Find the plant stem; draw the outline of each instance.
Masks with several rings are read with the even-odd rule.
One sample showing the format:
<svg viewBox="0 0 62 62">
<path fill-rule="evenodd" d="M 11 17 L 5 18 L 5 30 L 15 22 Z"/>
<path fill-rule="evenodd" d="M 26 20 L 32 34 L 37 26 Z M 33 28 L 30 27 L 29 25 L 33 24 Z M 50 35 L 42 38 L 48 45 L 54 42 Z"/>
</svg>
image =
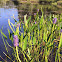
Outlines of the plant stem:
<svg viewBox="0 0 62 62">
<path fill-rule="evenodd" d="M 18 54 L 18 49 L 16 45 L 16 49 L 17 57 L 18 61 L 21 62 L 21 61 Z"/>
</svg>

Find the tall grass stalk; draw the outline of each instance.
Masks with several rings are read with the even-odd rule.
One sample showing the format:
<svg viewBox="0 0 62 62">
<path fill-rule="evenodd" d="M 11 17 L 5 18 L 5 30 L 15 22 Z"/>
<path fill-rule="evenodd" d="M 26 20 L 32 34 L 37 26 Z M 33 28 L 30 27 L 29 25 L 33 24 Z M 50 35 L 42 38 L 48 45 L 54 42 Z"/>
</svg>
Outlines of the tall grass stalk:
<svg viewBox="0 0 62 62">
<path fill-rule="evenodd" d="M 17 56 L 16 56 L 18 61 L 21 62 L 20 57 L 19 59 L 18 48 L 16 45 L 16 50 Z"/>
</svg>

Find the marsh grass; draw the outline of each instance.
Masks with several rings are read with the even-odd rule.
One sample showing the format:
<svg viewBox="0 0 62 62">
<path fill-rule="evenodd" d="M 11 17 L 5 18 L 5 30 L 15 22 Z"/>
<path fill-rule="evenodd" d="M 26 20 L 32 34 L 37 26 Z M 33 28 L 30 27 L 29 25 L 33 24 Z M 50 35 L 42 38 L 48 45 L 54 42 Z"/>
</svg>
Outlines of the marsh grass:
<svg viewBox="0 0 62 62">
<path fill-rule="evenodd" d="M 10 55 L 11 57 L 10 53 L 8 57 L 3 51 L 3 55 L 4 53 L 7 57 L 8 58 L 13 62 L 59 62 L 57 61 L 61 62 L 61 56 L 62 54 L 60 54 L 61 49 L 62 45 L 62 33 L 60 33 L 60 30 L 62 26 L 61 23 L 62 25 L 62 20 L 61 22 L 62 18 L 61 20 L 62 15 L 60 15 L 60 19 L 59 20 L 58 15 L 51 15 L 51 14 L 47 17 L 46 15 L 46 19 L 43 12 L 43 10 L 40 11 L 42 11 L 42 15 L 40 19 L 40 16 L 39 18 L 38 11 L 35 17 L 35 20 L 31 20 L 31 15 L 27 20 L 26 16 L 27 18 L 27 15 L 24 16 L 24 22 L 21 20 L 20 22 L 16 22 L 14 23 L 16 24 L 12 24 L 9 19 L 8 22 L 8 23 L 10 27 L 13 32 L 13 34 L 18 36 L 19 42 L 19 46 L 14 47 L 13 45 L 13 47 L 9 45 L 9 43 L 7 41 L 7 36 L 2 32 L 2 28 L 0 31 L 2 35 L 2 37 L 5 47 L 7 51 L 8 52 L 5 42 L 3 36 L 6 38 L 6 42 L 8 45 L 13 51 L 13 58 L 15 59 L 11 59 Z M 10 35 L 10 31 L 8 28 L 9 38 L 12 42 L 13 44 L 13 37 L 11 33 Z M 57 21 L 54 25 L 53 20 L 55 16 L 57 19 Z M 20 23 L 20 27 L 17 28 L 16 25 L 19 23 Z M 21 24 L 23 24 L 23 31 L 22 31 L 21 27 L 22 28 Z M 13 25 L 13 29 L 12 27 Z M 59 40 L 58 38 L 59 36 Z"/>
</svg>

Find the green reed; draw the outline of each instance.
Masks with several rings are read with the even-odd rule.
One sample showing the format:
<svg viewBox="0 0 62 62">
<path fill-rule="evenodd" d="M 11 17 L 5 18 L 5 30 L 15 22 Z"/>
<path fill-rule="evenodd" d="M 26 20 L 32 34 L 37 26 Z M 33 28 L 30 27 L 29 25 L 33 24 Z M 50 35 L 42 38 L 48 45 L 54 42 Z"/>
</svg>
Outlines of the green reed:
<svg viewBox="0 0 62 62">
<path fill-rule="evenodd" d="M 10 48 L 11 47 L 13 49 L 13 53 L 12 53 L 14 57 L 15 58 L 11 61 L 24 62 L 22 61 L 31 62 L 36 62 L 34 61 L 39 62 L 39 61 L 44 62 L 45 61 L 46 62 L 50 61 L 50 62 L 53 60 L 51 59 L 53 57 L 52 53 L 55 54 L 57 55 L 54 55 L 55 59 L 55 62 L 57 62 L 59 59 L 59 62 L 61 61 L 60 55 L 61 57 L 60 50 L 62 49 L 60 49 L 62 45 L 62 34 L 61 32 L 61 36 L 60 36 L 61 22 L 62 24 L 61 17 L 59 20 L 58 15 L 51 15 L 50 13 L 50 16 L 47 16 L 45 17 L 42 9 L 41 8 L 42 14 L 41 19 L 39 16 L 37 11 L 37 13 L 35 17 L 35 20 L 31 20 L 31 15 L 27 20 L 26 16 L 27 18 L 27 15 L 24 15 L 24 24 L 22 20 L 22 22 L 16 22 L 14 23 L 16 24 L 11 23 L 9 19 L 8 22 L 8 23 L 10 27 L 13 32 L 13 34 L 18 36 L 19 42 L 19 46 L 14 47 L 13 45 L 13 47 L 9 45 L 9 43 L 7 41 L 7 36 L 2 32 L 2 28 L 0 31 L 2 35 L 6 38 L 6 42 Z M 12 33 L 11 35 L 9 30 L 8 28 L 9 38 L 12 42 L 13 44 L 13 38 Z M 24 33 L 23 35 L 23 32 L 20 31 L 22 26 L 21 27 L 21 23 L 23 24 Z M 56 17 L 57 19 L 57 21 L 54 25 L 53 21 L 53 18 Z M 20 29 L 15 26 L 20 23 Z M 54 52 L 54 51 L 52 52 L 53 48 L 55 50 L 55 48 L 59 48 Z M 6 45 L 4 41 L 5 40 L 3 40 L 6 50 L 8 51 L 6 47 Z M 58 40 L 59 42 L 58 46 L 55 46 L 58 44 L 54 44 L 55 42 L 58 43 Z M 60 39 L 60 40 L 57 38 L 60 37 Z M 13 29 L 12 27 L 13 25 Z M 51 58 L 49 58 L 50 56 Z M 15 29 L 16 28 L 16 31 Z"/>
</svg>

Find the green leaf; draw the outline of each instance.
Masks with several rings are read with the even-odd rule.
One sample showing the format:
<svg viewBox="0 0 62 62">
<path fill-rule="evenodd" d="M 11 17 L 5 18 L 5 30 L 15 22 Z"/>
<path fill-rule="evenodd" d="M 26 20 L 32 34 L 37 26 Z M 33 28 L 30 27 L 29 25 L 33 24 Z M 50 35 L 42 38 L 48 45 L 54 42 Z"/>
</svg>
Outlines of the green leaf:
<svg viewBox="0 0 62 62">
<path fill-rule="evenodd" d="M 31 19 L 31 16 L 30 16 L 27 21 L 27 25 Z"/>
<path fill-rule="evenodd" d="M 13 36 L 11 34 L 11 38 L 10 38 L 13 43 Z"/>
<path fill-rule="evenodd" d="M 40 26 L 43 22 L 43 16 L 41 16 L 40 22 Z"/>
<path fill-rule="evenodd" d="M 24 41 L 23 48 L 22 47 L 23 51 L 26 50 L 27 46 L 27 35 Z"/>
<path fill-rule="evenodd" d="M 61 34 L 60 41 L 58 47 L 58 48 L 62 47 L 62 32 Z"/>
<path fill-rule="evenodd" d="M 30 56 L 30 51 L 28 47 L 28 53 Z"/>
<path fill-rule="evenodd" d="M 7 39 L 7 36 L 1 31 L 0 31 L 3 36 Z"/>
<path fill-rule="evenodd" d="M 33 37 L 33 44 L 36 44 L 36 39 L 37 38 Z"/>
<path fill-rule="evenodd" d="M 10 19 L 8 19 L 8 22 L 9 26 L 13 32 L 14 34 L 14 31 L 12 27 L 13 26 L 14 28 L 14 24 L 10 22 Z M 11 25 L 12 25 L 12 26 L 11 27 Z"/>
<path fill-rule="evenodd" d="M 43 40 L 45 40 L 46 33 L 44 32 Z"/>
<path fill-rule="evenodd" d="M 17 19 L 16 21 L 14 17 L 14 21 L 17 22 Z"/>
</svg>

